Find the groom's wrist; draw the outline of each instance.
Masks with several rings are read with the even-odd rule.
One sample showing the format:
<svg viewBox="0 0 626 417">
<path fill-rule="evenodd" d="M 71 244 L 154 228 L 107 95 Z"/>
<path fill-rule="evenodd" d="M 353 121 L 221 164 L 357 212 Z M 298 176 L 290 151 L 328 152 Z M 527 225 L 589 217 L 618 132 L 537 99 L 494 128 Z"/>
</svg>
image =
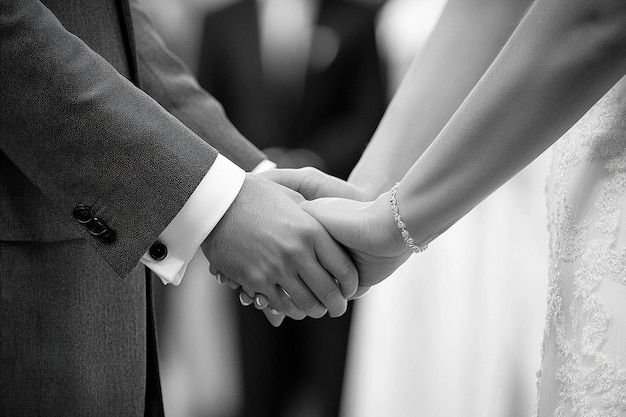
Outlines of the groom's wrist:
<svg viewBox="0 0 626 417">
<path fill-rule="evenodd" d="M 237 196 L 245 179 L 245 172 L 240 168 L 222 155 L 218 155 L 216 160 L 183 207 L 144 255 L 140 261 L 159 276 L 163 282 L 178 285 L 183 277 L 189 262 L 194 256 L 202 243 L 215 227 L 230 207 Z"/>
</svg>

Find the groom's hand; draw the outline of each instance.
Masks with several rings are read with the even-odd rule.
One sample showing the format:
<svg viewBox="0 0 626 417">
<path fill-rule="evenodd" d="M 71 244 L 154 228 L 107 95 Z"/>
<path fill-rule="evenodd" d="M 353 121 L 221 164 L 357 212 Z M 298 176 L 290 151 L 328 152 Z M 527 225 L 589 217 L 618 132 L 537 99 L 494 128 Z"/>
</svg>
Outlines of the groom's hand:
<svg viewBox="0 0 626 417">
<path fill-rule="evenodd" d="M 322 317 L 327 311 L 334 317 L 345 313 L 348 298 L 356 292 L 358 285 L 357 271 L 350 258 L 313 217 L 303 211 L 297 203 L 303 198 L 293 192 L 287 192 L 279 185 L 253 175 L 248 175 L 239 194 L 229 209 L 201 246 L 211 265 L 241 285 L 248 292 L 266 296 L 270 307 L 293 318 L 302 319 L 305 314 L 314 317 Z"/>
<path fill-rule="evenodd" d="M 377 197 L 365 189 L 361 188 L 335 177 L 328 175 L 317 169 L 312 167 L 306 167 L 297 169 L 275 169 L 264 172 L 259 175 L 274 182 L 282 185 L 298 192 L 308 200 L 312 200 L 325 197 L 336 197 L 354 200 L 363 201 L 371 200 Z"/>
</svg>

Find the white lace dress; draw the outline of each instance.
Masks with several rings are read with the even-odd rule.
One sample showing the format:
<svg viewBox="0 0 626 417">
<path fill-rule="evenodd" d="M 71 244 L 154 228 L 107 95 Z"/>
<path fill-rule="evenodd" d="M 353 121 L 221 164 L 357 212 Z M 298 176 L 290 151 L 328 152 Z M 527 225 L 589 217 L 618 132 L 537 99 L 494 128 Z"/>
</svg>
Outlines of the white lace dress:
<svg viewBox="0 0 626 417">
<path fill-rule="evenodd" d="M 542 368 L 538 375 L 539 398 L 537 410 L 538 417 L 626 417 L 626 211 L 626 161 L 626 76 L 621 81 L 592 108 L 555 146 L 548 184 L 548 226 L 550 234 L 550 255 L 547 317 L 542 354 Z"/>
</svg>

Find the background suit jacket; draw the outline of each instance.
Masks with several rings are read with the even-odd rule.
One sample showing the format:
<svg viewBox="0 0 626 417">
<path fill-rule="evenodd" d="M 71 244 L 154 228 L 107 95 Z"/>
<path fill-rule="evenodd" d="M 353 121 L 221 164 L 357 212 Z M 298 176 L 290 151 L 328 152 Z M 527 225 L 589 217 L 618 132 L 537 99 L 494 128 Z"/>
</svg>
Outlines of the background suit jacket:
<svg viewBox="0 0 626 417">
<path fill-rule="evenodd" d="M 146 379 L 147 349 L 153 345 L 149 332 L 144 268 L 137 265 L 142 254 L 177 213 L 215 160 L 218 150 L 247 170 L 265 158 L 234 129 L 222 112 L 221 106 L 198 86 L 182 65 L 167 52 L 136 4 L 121 0 L 9 0 L 0 2 L 0 377 L 0 416 L 64 415 L 143 416 Z M 78 222 L 86 213 L 91 222 Z"/>
<path fill-rule="evenodd" d="M 320 155 L 325 164 L 325 170 L 333 175 L 346 178 L 358 160 L 378 124 L 386 107 L 386 86 L 384 72 L 377 50 L 374 27 L 377 8 L 339 0 L 321 0 L 318 13 L 314 23 L 314 32 L 301 95 L 290 94 L 264 79 L 261 57 L 257 5 L 254 0 L 245 0 L 208 15 L 205 20 L 198 76 L 198 81 L 222 103 L 229 118 L 245 136 L 261 149 L 276 147 L 309 149 Z"/>
</svg>

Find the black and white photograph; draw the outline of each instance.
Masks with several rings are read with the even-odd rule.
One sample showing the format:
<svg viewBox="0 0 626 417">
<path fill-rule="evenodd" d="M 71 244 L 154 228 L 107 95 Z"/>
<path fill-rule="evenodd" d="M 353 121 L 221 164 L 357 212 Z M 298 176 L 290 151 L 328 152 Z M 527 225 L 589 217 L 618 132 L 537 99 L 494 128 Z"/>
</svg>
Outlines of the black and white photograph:
<svg viewBox="0 0 626 417">
<path fill-rule="evenodd" d="M 0 0 L 0 417 L 626 417 L 626 0 Z"/>
</svg>

